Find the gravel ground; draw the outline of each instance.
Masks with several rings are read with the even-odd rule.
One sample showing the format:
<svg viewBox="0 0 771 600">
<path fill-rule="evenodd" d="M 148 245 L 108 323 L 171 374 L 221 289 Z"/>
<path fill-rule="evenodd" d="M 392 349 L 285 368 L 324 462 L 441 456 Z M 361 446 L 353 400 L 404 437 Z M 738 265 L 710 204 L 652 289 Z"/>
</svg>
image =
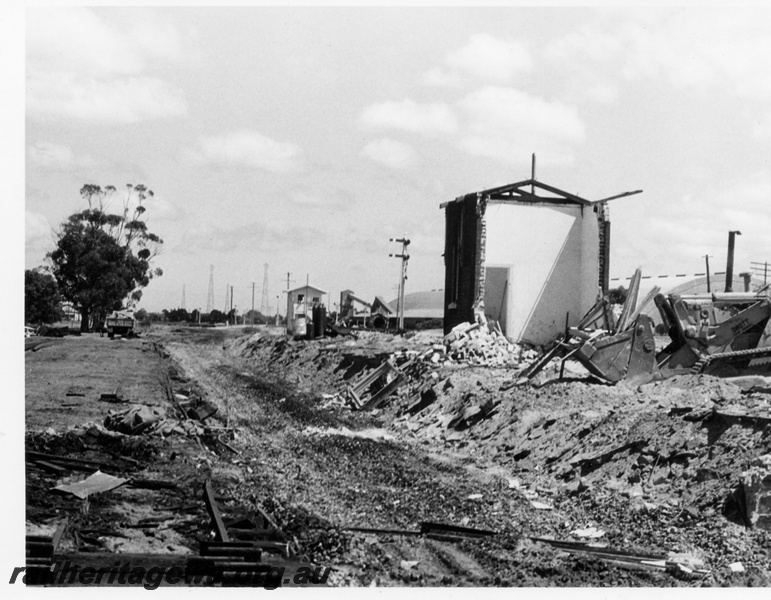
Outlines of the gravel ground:
<svg viewBox="0 0 771 600">
<path fill-rule="evenodd" d="M 239 454 L 216 447 L 197 448 L 182 435 L 158 440 L 155 476 L 179 477 L 181 495 L 193 494 L 204 477 L 211 477 L 217 493 L 230 499 L 221 506 L 227 518 L 253 517 L 257 509 L 267 510 L 305 559 L 332 567 L 330 586 L 768 586 L 771 581 L 770 534 L 744 526 L 738 478 L 754 457 L 771 452 L 771 426 L 752 415 L 769 415 L 768 396 L 742 394 L 738 387 L 710 377 L 679 378 L 631 389 L 592 383 L 580 369 L 569 367 L 567 380 L 557 381 L 555 370 L 545 369 L 533 386 L 511 387 L 512 369 L 437 363 L 412 365 L 408 382 L 381 407 L 370 412 L 352 411 L 343 400 L 346 386 L 393 354 L 401 364 L 404 352 L 421 352 L 441 339 L 439 331 L 403 337 L 368 333 L 359 337 L 296 342 L 269 330 L 159 330 L 146 336 L 161 347 L 164 368 L 193 394 L 219 408 L 213 423 L 237 428 L 229 443 Z M 532 540 L 530 536 L 579 540 L 572 532 L 589 526 L 604 532 L 596 541 L 627 551 L 682 555 L 701 560 L 708 574 L 695 578 L 648 570 L 629 570 L 587 555 L 571 554 Z M 353 532 L 350 527 L 416 530 L 424 520 L 497 531 L 497 535 L 483 540 L 451 542 L 416 536 Z M 196 532 L 206 528 L 205 514 L 176 515 L 179 538 L 168 543 L 196 550 Z M 65 438 L 61 432 L 45 436 L 28 394 L 29 446 L 51 449 Z M 28 505 L 39 511 L 46 482 L 28 483 Z M 116 510 L 113 496 L 91 518 L 104 521 Z M 427 400 L 422 410 L 406 411 L 422 393 Z M 741 561 L 746 571 L 734 574 L 727 565 Z M 100 409 L 90 405 L 84 413 L 92 418 Z M 171 508 L 174 496 L 160 502 Z M 751 418 L 730 417 L 740 411 Z"/>
</svg>

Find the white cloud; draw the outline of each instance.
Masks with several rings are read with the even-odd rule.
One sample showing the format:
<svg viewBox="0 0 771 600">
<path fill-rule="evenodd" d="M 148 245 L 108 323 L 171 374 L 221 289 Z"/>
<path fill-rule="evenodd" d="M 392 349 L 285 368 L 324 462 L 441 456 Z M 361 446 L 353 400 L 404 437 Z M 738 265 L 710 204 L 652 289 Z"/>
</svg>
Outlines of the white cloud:
<svg viewBox="0 0 771 600">
<path fill-rule="evenodd" d="M 449 71 L 441 67 L 435 67 L 424 73 L 422 77 L 422 81 L 426 85 L 441 87 L 455 87 L 459 86 L 461 82 L 461 78 L 458 73 Z"/>
<path fill-rule="evenodd" d="M 443 103 L 420 104 L 408 99 L 398 102 L 385 102 L 371 105 L 363 110 L 361 122 L 365 127 L 375 129 L 393 129 L 428 135 L 446 134 L 455 132 L 457 128 L 457 118 L 450 107 Z"/>
<path fill-rule="evenodd" d="M 624 44 L 623 36 L 616 31 L 603 31 L 602 25 L 595 24 L 576 30 L 562 37 L 549 41 L 544 48 L 544 56 L 549 62 L 560 63 L 588 60 L 598 63 L 610 63 L 617 59 Z"/>
<path fill-rule="evenodd" d="M 96 165 L 96 161 L 88 155 L 82 156 L 75 156 L 72 150 L 68 146 L 57 144 L 50 142 L 39 142 L 28 147 L 28 154 L 31 161 L 36 164 L 48 168 L 65 170 L 80 167 L 91 167 Z"/>
<path fill-rule="evenodd" d="M 180 37 L 173 27 L 151 18 L 148 13 L 134 13 L 129 20 L 124 20 L 120 26 L 111 26 L 91 10 L 83 7 L 32 7 L 27 12 L 27 39 L 28 59 L 33 67 L 41 67 L 59 71 L 64 70 L 95 74 L 138 74 L 145 70 L 151 62 L 159 60 L 180 60 L 183 53 Z"/>
<path fill-rule="evenodd" d="M 155 218 L 168 220 L 171 219 L 177 219 L 179 216 L 179 211 L 172 201 L 162 194 L 156 194 L 151 198 L 148 199 L 143 203 L 147 210 L 147 221 L 154 220 Z M 162 233 L 156 230 L 155 233 Z"/>
<path fill-rule="evenodd" d="M 106 122 L 132 123 L 148 119 L 186 114 L 187 107 L 183 92 L 169 83 L 151 74 L 154 69 L 183 59 L 183 51 L 179 36 L 173 27 L 151 18 L 144 12 L 121 13 L 126 18 L 118 25 L 112 25 L 89 9 L 77 7 L 38 7 L 27 10 L 27 111 L 31 117 L 59 117 Z"/>
<path fill-rule="evenodd" d="M 471 93 L 459 101 L 458 105 L 466 117 L 466 129 L 458 145 L 470 154 L 489 157 L 511 162 L 514 156 L 536 152 L 543 155 L 549 163 L 571 163 L 573 159 L 572 148 L 584 140 L 584 125 L 574 108 L 558 102 L 550 102 L 524 93 L 512 88 L 488 87 Z"/>
<path fill-rule="evenodd" d="M 30 211 L 25 211 L 25 236 L 27 244 L 37 246 L 42 242 L 50 241 L 52 227 L 46 218 L 41 214 Z"/>
<path fill-rule="evenodd" d="M 288 195 L 290 201 L 302 207 L 314 207 L 312 208 L 323 207 L 325 204 L 325 199 L 321 197 L 321 195 L 303 190 L 293 190 Z"/>
<path fill-rule="evenodd" d="M 301 210 L 318 210 L 326 214 L 343 211 L 351 207 L 353 203 L 348 193 L 333 186 L 323 184 L 314 184 L 307 181 L 308 185 L 289 190 L 287 193 L 287 197 L 290 202 Z"/>
<path fill-rule="evenodd" d="M 768 31 L 771 22 L 768 11 L 745 11 L 726 8 L 659 8 L 639 10 L 600 11 L 592 22 L 561 38 L 552 41 L 546 47 L 544 56 L 556 66 L 562 65 L 573 73 L 577 70 L 589 83 L 619 72 L 628 81 L 655 80 L 666 81 L 678 87 L 717 87 L 731 94 L 762 99 L 771 97 L 771 43 Z"/>
<path fill-rule="evenodd" d="M 185 100 L 181 91 L 158 79 L 143 77 L 131 77 L 108 81 L 57 73 L 31 75 L 28 81 L 28 93 L 27 110 L 33 115 L 71 118 L 101 122 L 134 123 L 148 119 L 184 115 L 187 109 Z"/>
<path fill-rule="evenodd" d="M 200 138 L 198 149 L 187 154 L 197 163 L 210 163 L 224 165 L 243 165 L 273 172 L 288 172 L 300 169 L 301 153 L 300 148 L 294 144 L 275 141 L 261 134 L 251 131 L 235 132 L 225 136 Z"/>
<path fill-rule="evenodd" d="M 593 100 L 602 104 L 611 104 L 617 100 L 619 93 L 618 87 L 614 84 L 605 82 L 606 83 L 597 83 L 586 88 L 584 94 L 588 99 Z"/>
<path fill-rule="evenodd" d="M 469 42 L 458 50 L 450 53 L 444 62 L 451 67 L 458 69 L 481 79 L 496 83 L 506 83 L 511 81 L 516 74 L 532 69 L 532 61 L 528 50 L 524 44 L 515 40 L 502 40 L 487 34 L 477 34 L 471 36 Z"/>
<path fill-rule="evenodd" d="M 757 138 L 766 139 L 771 139 L 771 113 L 768 113 L 762 118 L 757 121 L 752 131 L 753 136 Z"/>
<path fill-rule="evenodd" d="M 618 253 L 618 260 L 623 263 L 639 260 L 639 256 L 645 256 L 649 264 L 666 265 L 695 265 L 692 272 L 703 272 L 699 267 L 704 265 L 704 255 L 709 254 L 712 271 L 723 271 L 725 266 L 728 230 L 739 230 L 743 234 L 736 239 L 736 273 L 749 267 L 749 261 L 769 261 L 768 234 L 771 229 L 771 212 L 767 208 L 771 190 L 771 177 L 763 171 L 740 179 L 727 181 L 718 187 L 711 188 L 699 194 L 689 194 L 678 199 L 668 199 L 655 211 L 645 215 L 645 236 L 634 235 L 640 226 L 640 214 L 622 204 L 610 208 L 614 218 L 614 226 L 625 243 L 614 247 L 614 253 Z M 680 272 L 687 273 L 687 267 L 680 267 Z"/>
<path fill-rule="evenodd" d="M 418 157 L 417 153 L 413 147 L 402 142 L 387 138 L 383 138 L 370 141 L 364 148 L 363 153 L 365 156 L 378 163 L 394 169 L 404 169 L 414 165 L 417 161 Z"/>
</svg>

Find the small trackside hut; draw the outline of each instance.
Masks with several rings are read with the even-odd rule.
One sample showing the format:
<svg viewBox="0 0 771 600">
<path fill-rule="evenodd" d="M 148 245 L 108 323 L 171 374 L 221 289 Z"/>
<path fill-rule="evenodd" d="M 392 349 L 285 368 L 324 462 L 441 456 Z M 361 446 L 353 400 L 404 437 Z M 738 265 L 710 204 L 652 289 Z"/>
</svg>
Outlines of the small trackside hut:
<svg viewBox="0 0 771 600">
<path fill-rule="evenodd" d="M 305 336 L 307 332 L 307 325 L 313 322 L 313 308 L 323 306 L 323 297 L 327 292 L 319 288 L 310 285 L 309 284 L 287 291 L 287 315 L 286 319 L 287 327 L 287 333 L 297 336 Z"/>
</svg>

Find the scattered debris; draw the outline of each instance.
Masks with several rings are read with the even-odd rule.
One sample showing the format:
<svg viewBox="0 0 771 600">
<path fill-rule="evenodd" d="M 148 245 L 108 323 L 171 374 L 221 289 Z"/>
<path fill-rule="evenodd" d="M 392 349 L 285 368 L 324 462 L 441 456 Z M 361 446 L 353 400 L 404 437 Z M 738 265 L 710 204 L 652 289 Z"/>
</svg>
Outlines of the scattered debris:
<svg viewBox="0 0 771 600">
<path fill-rule="evenodd" d="M 62 492 L 71 494 L 81 499 L 85 499 L 89 496 L 97 493 L 101 493 L 112 490 L 126 483 L 127 479 L 121 478 L 97 471 L 90 476 L 73 483 L 61 484 L 52 489 Z"/>
<path fill-rule="evenodd" d="M 654 287 L 638 306 L 637 302 L 642 271 L 638 268 L 631 280 L 627 297 L 618 320 L 614 322 L 607 297 L 601 298 L 576 327 L 566 327 L 566 331 L 553 341 L 550 349 L 519 374 L 521 383 L 530 380 L 554 358 L 576 360 L 601 381 L 613 384 L 623 382 L 632 388 L 654 380 L 685 374 L 703 373 L 726 377 L 768 373 L 771 362 L 771 346 L 765 346 L 763 332 L 771 319 L 771 297 L 752 292 L 692 295 L 660 294 L 660 288 Z M 652 318 L 642 312 L 654 300 L 671 341 L 666 347 L 657 352 Z"/>
<path fill-rule="evenodd" d="M 149 407 L 144 405 L 136 404 L 129 408 L 121 411 L 110 411 L 104 422 L 104 426 L 109 430 L 116 431 L 130 435 L 138 435 L 158 428 L 161 423 L 166 417 L 166 410 L 161 407 Z"/>
<path fill-rule="evenodd" d="M 530 536 L 532 540 L 550 545 L 566 552 L 590 555 L 626 568 L 635 568 L 655 570 L 668 572 L 674 575 L 689 575 L 702 576 L 710 573 L 703 568 L 703 563 L 697 559 L 683 555 L 668 555 L 653 553 L 630 552 L 611 548 L 604 545 L 592 544 L 585 542 L 575 542 Z"/>
<path fill-rule="evenodd" d="M 576 537 L 585 538 L 596 539 L 604 536 L 605 532 L 596 528 L 595 526 L 589 526 L 584 528 L 572 530 L 570 533 Z"/>
<path fill-rule="evenodd" d="M 489 366 L 517 365 L 524 359 L 531 359 L 536 357 L 538 353 L 533 350 L 526 350 L 522 347 L 511 342 L 503 333 L 498 323 L 490 320 L 485 323 L 474 323 L 466 322 L 458 324 L 443 338 L 444 346 L 434 346 L 431 355 L 432 362 L 444 361 L 450 359 L 457 362 L 466 362 L 470 364 Z"/>
<path fill-rule="evenodd" d="M 742 474 L 742 482 L 746 503 L 746 518 L 749 525 L 757 528 L 771 531 L 771 453 L 755 458 L 752 462 L 750 468 Z"/>
<path fill-rule="evenodd" d="M 310 426 L 304 429 L 302 433 L 306 435 L 333 436 L 341 436 L 350 438 L 367 439 L 375 441 L 391 441 L 395 440 L 394 436 L 390 434 L 384 429 L 370 429 L 353 431 L 345 427 L 337 429 L 328 428 L 324 429 L 316 427 Z"/>
<path fill-rule="evenodd" d="M 411 361 L 398 369 L 390 360 L 386 360 L 380 366 L 364 377 L 356 384 L 347 388 L 349 397 L 357 409 L 368 410 L 376 408 L 389 396 L 395 392 L 405 379 L 405 374 L 403 370 L 410 366 Z M 380 385 L 376 392 L 372 390 Z"/>
</svg>

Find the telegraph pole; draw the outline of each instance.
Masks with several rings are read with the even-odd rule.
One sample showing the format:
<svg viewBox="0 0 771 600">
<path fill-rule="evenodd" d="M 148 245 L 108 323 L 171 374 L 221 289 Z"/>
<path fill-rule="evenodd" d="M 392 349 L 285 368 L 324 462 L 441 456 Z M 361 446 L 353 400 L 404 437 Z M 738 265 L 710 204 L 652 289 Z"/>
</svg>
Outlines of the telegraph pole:
<svg viewBox="0 0 771 600">
<path fill-rule="evenodd" d="M 707 288 L 707 293 L 711 293 L 710 277 L 709 256 L 710 258 L 709 254 L 704 256 L 706 262 L 706 266 Z"/>
<path fill-rule="evenodd" d="M 735 235 L 741 235 L 741 231 L 729 231 L 727 258 L 725 292 L 733 292 L 732 286 L 734 259 Z"/>
<path fill-rule="evenodd" d="M 288 272 L 286 274 L 286 290 L 282 293 L 286 293 L 289 298 L 290 284 L 295 282 L 295 280 L 290 280 L 291 274 L 292 273 Z M 287 312 L 287 320 L 288 318 L 289 314 Z"/>
<path fill-rule="evenodd" d="M 254 308 L 255 288 L 255 282 L 252 282 L 252 298 L 251 319 L 251 323 L 253 326 L 254 322 Z"/>
<path fill-rule="evenodd" d="M 214 308 L 214 266 L 210 264 L 210 274 L 208 291 L 206 309 L 206 313 L 209 314 Z"/>
<path fill-rule="evenodd" d="M 402 243 L 401 254 L 389 254 L 389 257 L 394 257 L 401 258 L 401 271 L 399 287 L 399 293 L 397 302 L 398 330 L 403 332 L 404 328 L 404 295 L 405 283 L 407 279 L 407 265 L 410 258 L 406 251 L 410 241 L 405 234 L 403 238 L 398 239 L 390 238 L 388 241 Z"/>
</svg>

